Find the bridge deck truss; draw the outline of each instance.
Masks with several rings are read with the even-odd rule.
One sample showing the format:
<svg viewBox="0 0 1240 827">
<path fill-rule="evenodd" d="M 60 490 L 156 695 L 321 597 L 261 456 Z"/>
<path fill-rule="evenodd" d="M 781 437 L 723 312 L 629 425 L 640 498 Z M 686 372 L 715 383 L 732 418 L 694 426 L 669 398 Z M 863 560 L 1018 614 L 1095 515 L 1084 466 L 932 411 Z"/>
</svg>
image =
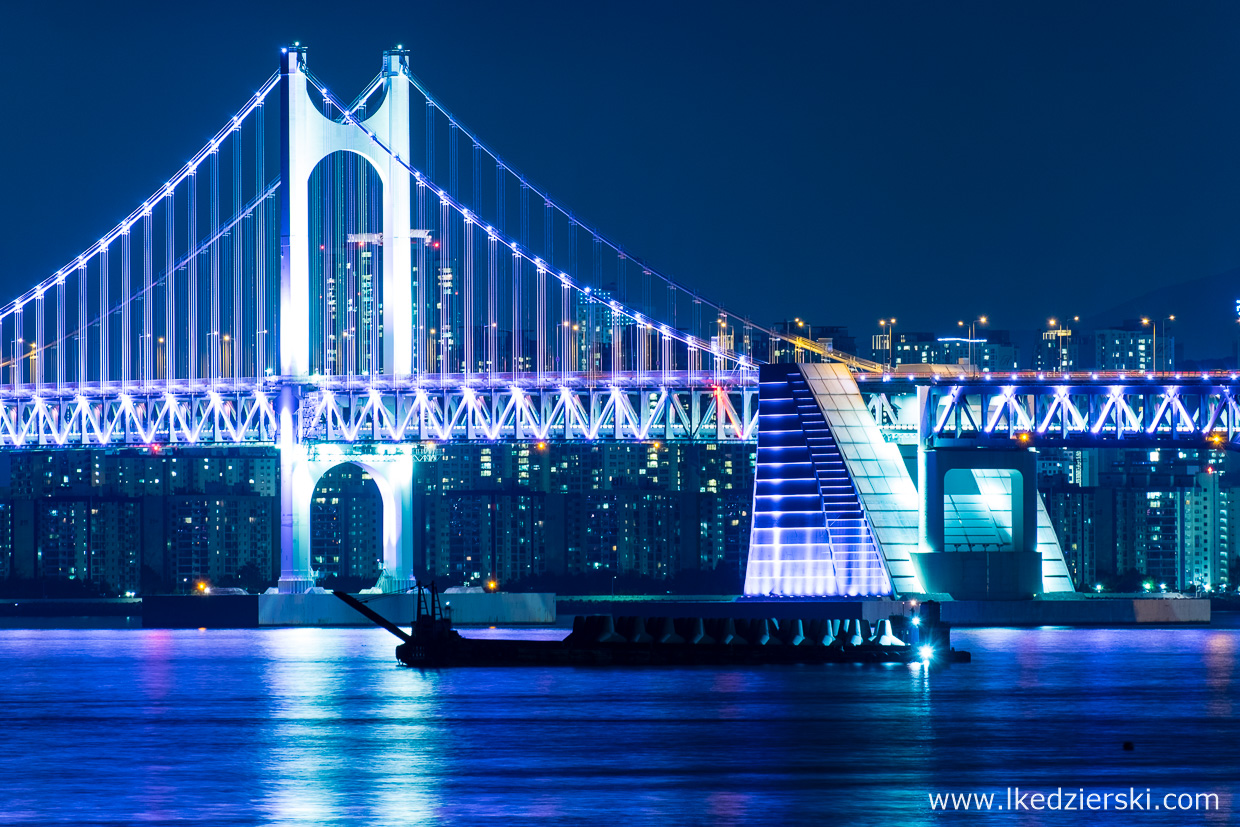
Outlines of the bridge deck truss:
<svg viewBox="0 0 1240 827">
<path fill-rule="evenodd" d="M 1087 446 L 1101 443 L 1137 446 L 1148 443 L 1206 443 L 1219 447 L 1240 447 L 1240 384 L 1211 377 L 1169 380 L 1161 378 L 1115 383 L 1084 380 L 1057 382 L 1053 380 L 1015 384 L 986 381 L 934 384 L 926 388 L 927 399 L 921 414 L 921 437 L 939 446 L 960 443 L 979 444 L 1010 441 Z"/>
</svg>

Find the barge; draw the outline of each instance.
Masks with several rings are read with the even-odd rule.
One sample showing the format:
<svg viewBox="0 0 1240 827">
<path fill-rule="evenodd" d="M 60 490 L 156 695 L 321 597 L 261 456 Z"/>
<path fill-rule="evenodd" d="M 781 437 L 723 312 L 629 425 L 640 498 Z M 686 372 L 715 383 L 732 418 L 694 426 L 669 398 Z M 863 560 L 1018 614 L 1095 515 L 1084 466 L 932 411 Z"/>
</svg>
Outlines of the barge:
<svg viewBox="0 0 1240 827">
<path fill-rule="evenodd" d="M 354 596 L 337 590 L 332 594 L 399 639 L 395 657 L 409 667 L 492 666 L 646 666 L 853 663 L 968 663 L 970 654 L 950 647 L 950 628 L 938 619 L 938 603 L 921 603 L 914 618 L 895 615 L 872 628 L 866 620 L 795 620 L 712 618 L 654 618 L 577 615 L 571 632 L 560 641 L 467 638 L 456 631 L 441 605 L 437 588 L 416 586 L 416 616 L 409 633 L 379 614 Z"/>
</svg>

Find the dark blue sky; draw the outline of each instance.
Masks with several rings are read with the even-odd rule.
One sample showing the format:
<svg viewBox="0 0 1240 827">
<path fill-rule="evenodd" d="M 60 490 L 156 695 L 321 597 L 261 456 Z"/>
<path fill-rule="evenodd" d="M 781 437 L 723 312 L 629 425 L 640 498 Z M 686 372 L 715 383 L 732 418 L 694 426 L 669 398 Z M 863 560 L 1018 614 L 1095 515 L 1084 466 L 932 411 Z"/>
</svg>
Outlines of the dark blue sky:
<svg viewBox="0 0 1240 827">
<path fill-rule="evenodd" d="M 381 51 L 399 42 L 412 49 L 412 69 L 468 126 L 578 214 L 665 271 L 764 321 L 796 315 L 870 334 L 879 315 L 895 315 L 900 328 L 946 330 L 958 319 L 987 313 L 998 327 L 1032 329 L 1050 316 L 1093 316 L 1163 285 L 1187 283 L 1240 265 L 1240 7 L 1233 3 L 926 2 L 908 3 L 402 3 L 27 4 L 0 23 L 3 171 L 0 180 L 0 292 L 4 299 L 55 270 L 138 205 L 208 139 L 278 65 L 279 45 L 297 39 L 309 45 L 313 72 L 346 98 L 377 73 Z M 1182 313 L 1192 304 L 1217 303 L 1218 336 L 1231 336 L 1238 285 L 1225 295 L 1180 291 L 1147 312 Z"/>
</svg>

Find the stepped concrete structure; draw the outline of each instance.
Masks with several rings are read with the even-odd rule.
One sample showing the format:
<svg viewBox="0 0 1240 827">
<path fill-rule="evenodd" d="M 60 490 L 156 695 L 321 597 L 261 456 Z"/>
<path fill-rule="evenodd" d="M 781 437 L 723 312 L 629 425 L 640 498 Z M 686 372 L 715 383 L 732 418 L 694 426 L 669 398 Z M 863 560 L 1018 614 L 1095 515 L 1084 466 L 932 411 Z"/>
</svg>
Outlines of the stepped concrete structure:
<svg viewBox="0 0 1240 827">
<path fill-rule="evenodd" d="M 938 448 L 922 438 L 912 445 L 889 440 L 878 424 L 851 371 L 843 364 L 763 365 L 760 374 L 758 455 L 749 564 L 745 589 L 748 595 L 828 596 L 910 595 L 936 593 L 1005 598 L 1074 591 L 1061 550 L 1036 489 L 1036 464 L 1028 448 Z"/>
</svg>

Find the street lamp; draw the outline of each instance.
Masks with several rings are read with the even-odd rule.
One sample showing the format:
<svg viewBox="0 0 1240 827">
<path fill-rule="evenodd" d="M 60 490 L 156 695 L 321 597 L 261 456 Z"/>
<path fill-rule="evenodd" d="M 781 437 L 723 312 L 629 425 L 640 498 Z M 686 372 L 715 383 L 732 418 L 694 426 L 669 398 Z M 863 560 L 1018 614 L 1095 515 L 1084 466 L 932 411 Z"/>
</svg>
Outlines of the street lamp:
<svg viewBox="0 0 1240 827">
<path fill-rule="evenodd" d="M 1066 320 L 1062 325 L 1054 318 L 1048 319 L 1048 329 L 1054 332 L 1058 327 L 1058 334 L 1055 338 L 1055 344 L 1058 355 L 1058 363 L 1057 370 L 1062 372 L 1067 370 L 1068 366 L 1066 363 L 1066 349 L 1063 342 L 1064 337 L 1072 333 L 1066 326 Z M 1080 316 L 1072 316 L 1072 322 L 1080 322 Z"/>
<path fill-rule="evenodd" d="M 893 334 L 892 329 L 897 320 L 894 317 L 889 319 L 880 319 L 879 322 L 880 329 L 886 329 L 886 337 L 888 344 L 888 353 L 887 366 L 891 369 L 893 362 Z"/>
<path fill-rule="evenodd" d="M 785 322 L 785 326 L 792 336 L 793 358 L 793 362 L 799 362 L 802 357 L 802 339 L 807 338 L 801 332 L 806 326 L 805 321 L 798 317 L 793 320 L 791 324 Z"/>
<path fill-rule="evenodd" d="M 1175 315 L 1170 315 L 1162 320 L 1164 339 L 1164 349 L 1166 349 L 1166 323 L 1169 321 L 1175 321 Z M 1173 348 L 1170 355 L 1166 360 L 1168 371 L 1174 371 L 1174 353 Z M 1157 352 L 1155 349 L 1155 354 L 1157 357 Z"/>
<path fill-rule="evenodd" d="M 1150 326 L 1152 331 L 1152 363 L 1154 368 L 1154 372 L 1158 372 L 1160 367 L 1157 355 L 1157 340 L 1159 323 L 1162 323 L 1165 339 L 1165 325 L 1167 321 L 1174 321 L 1176 317 L 1172 314 L 1160 320 L 1154 321 L 1147 317 L 1141 319 L 1142 326 Z M 1170 365 L 1171 369 L 1173 369 L 1173 364 Z"/>
<path fill-rule="evenodd" d="M 970 367 L 974 373 L 978 372 L 974 362 L 973 341 L 975 337 L 975 329 L 978 324 L 985 325 L 988 323 L 988 316 L 981 316 L 969 323 L 968 352 L 968 359 Z M 957 325 L 963 328 L 964 323 L 961 319 Z"/>
</svg>

